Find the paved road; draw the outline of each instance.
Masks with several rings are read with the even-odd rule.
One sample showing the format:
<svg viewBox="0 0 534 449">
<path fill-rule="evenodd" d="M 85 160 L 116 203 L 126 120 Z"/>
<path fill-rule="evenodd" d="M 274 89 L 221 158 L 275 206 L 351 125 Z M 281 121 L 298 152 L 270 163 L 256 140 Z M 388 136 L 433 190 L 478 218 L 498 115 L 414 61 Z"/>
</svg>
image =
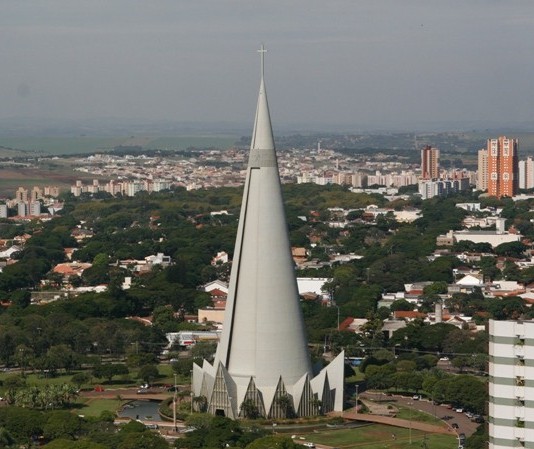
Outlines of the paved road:
<svg viewBox="0 0 534 449">
<path fill-rule="evenodd" d="M 434 405 L 430 400 L 413 400 L 412 397 L 406 397 L 398 395 L 394 395 L 390 397 L 382 393 L 365 392 L 359 396 L 373 400 L 388 400 L 394 404 L 401 405 L 405 407 L 410 408 L 428 413 L 439 418 L 446 416 L 452 416 L 452 418 L 445 421 L 450 427 L 454 423 L 458 424 L 459 428 L 456 429 L 456 433 L 463 433 L 467 436 L 472 435 L 476 430 L 479 424 L 472 422 L 465 414 L 456 412 L 442 405 Z"/>
<path fill-rule="evenodd" d="M 97 391 L 93 390 L 89 391 L 81 391 L 79 396 L 90 398 L 116 398 L 120 395 L 122 399 L 127 400 L 135 399 L 144 400 L 163 400 L 171 397 L 174 393 L 166 391 L 166 389 L 158 387 L 150 388 L 145 392 L 141 394 L 137 393 L 140 388 L 128 388 L 106 389 L 102 391 Z"/>
</svg>

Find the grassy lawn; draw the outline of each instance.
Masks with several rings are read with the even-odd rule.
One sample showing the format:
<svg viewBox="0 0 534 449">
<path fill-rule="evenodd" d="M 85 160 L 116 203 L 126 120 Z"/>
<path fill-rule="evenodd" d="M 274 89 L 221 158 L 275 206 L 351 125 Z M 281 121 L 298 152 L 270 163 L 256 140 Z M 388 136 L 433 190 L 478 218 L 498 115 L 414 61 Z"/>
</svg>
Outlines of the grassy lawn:
<svg viewBox="0 0 534 449">
<path fill-rule="evenodd" d="M 124 405 L 124 401 L 120 401 L 116 399 L 92 399 L 94 398 L 82 399 L 78 398 L 78 401 L 73 408 L 78 414 L 86 416 L 91 416 L 98 417 L 104 411 L 116 412 L 123 403 Z"/>
<path fill-rule="evenodd" d="M 351 429 L 342 429 L 319 431 L 312 433 L 299 435 L 312 442 L 343 449 L 362 448 L 379 448 L 401 449 L 409 447 L 420 448 L 426 440 L 426 447 L 434 449 L 455 449 L 457 446 L 457 440 L 453 436 L 433 434 L 425 434 L 421 431 L 411 430 L 411 436 L 412 444 L 410 444 L 410 429 L 406 429 L 383 425 L 375 424 Z"/>
<path fill-rule="evenodd" d="M 143 382 L 137 378 L 138 368 L 132 368 L 127 376 L 115 376 L 110 384 L 104 379 L 93 378 L 90 385 L 85 384 L 82 388 L 91 388 L 96 385 L 104 385 L 105 387 L 120 388 L 135 388 Z M 28 385 L 43 386 L 41 385 L 70 383 L 72 376 L 75 372 L 68 374 L 60 374 L 54 377 L 44 377 L 39 374 L 30 372 L 26 374 L 26 381 Z M 174 376 L 172 368 L 169 364 L 160 364 L 158 367 L 160 377 L 154 380 L 154 384 L 174 384 Z M 20 372 L 0 372 L 0 382 L 4 381 L 7 377 L 20 375 Z M 177 385 L 189 385 L 191 381 L 189 377 L 177 376 Z M 0 392 L 3 391 L 0 387 Z"/>
<path fill-rule="evenodd" d="M 365 378 L 365 374 L 360 371 L 358 367 L 352 367 L 354 374 L 351 376 L 346 378 L 345 381 L 348 384 L 353 384 L 364 380 Z"/>
<path fill-rule="evenodd" d="M 45 385 L 70 383 L 73 374 L 62 374 L 52 377 L 44 377 L 36 373 L 27 373 L 25 377 L 28 385 L 40 386 Z M 111 384 L 108 383 L 102 379 L 93 378 L 91 384 L 92 385 L 112 385 L 116 388 L 129 387 L 134 387 L 140 382 L 135 378 L 136 371 L 131 371 L 127 378 L 122 378 L 118 377 L 114 378 Z M 17 375 L 19 373 L 2 373 L 0 376 L 0 381 L 4 381 L 6 377 Z M 88 386 L 84 384 L 83 388 L 87 388 Z"/>
<path fill-rule="evenodd" d="M 400 407 L 398 407 L 398 412 L 395 417 L 398 418 L 416 421 L 422 422 L 439 425 L 443 425 L 443 421 L 427 413 L 412 409 Z"/>
</svg>

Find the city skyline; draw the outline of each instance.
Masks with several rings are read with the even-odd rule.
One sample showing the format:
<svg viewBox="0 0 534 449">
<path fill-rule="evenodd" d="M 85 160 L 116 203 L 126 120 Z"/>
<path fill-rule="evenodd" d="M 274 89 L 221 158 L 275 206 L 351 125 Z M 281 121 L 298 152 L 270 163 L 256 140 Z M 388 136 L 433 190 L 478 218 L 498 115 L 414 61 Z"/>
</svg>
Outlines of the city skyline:
<svg viewBox="0 0 534 449">
<path fill-rule="evenodd" d="M 276 106 L 274 127 L 293 125 L 349 127 L 353 129 L 418 129 L 485 126 L 530 126 L 534 112 L 534 92 L 530 89 L 534 63 L 528 56 L 532 53 L 534 4 L 527 1 L 486 1 L 434 3 L 412 0 L 400 3 L 389 0 L 354 2 L 340 0 L 328 3 L 316 1 L 253 5 L 240 1 L 191 3 L 163 1 L 147 4 L 137 1 L 133 7 L 122 0 L 105 3 L 53 1 L 5 2 L 1 20 L 0 51 L 6 68 L 0 75 L 0 121 L 10 118 L 39 118 L 45 120 L 84 120 L 113 117 L 131 120 L 165 120 L 175 122 L 224 122 L 247 126 L 252 110 L 245 100 L 255 93 L 255 78 L 244 68 L 260 42 L 267 43 L 273 63 L 269 76 Z M 494 108 L 501 103 L 514 105 L 508 108 Z"/>
</svg>

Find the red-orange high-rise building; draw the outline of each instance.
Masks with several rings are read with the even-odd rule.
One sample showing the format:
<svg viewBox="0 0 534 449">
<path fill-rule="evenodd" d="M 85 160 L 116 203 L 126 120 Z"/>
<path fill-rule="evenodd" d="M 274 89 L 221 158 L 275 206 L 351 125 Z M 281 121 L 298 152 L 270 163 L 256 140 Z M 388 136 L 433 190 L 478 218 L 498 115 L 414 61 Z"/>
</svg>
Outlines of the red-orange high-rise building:
<svg viewBox="0 0 534 449">
<path fill-rule="evenodd" d="M 488 139 L 487 144 L 488 178 L 487 182 L 488 190 L 488 194 L 499 198 L 504 197 L 512 197 L 518 193 L 519 176 L 518 163 L 518 139 L 509 139 L 503 135 L 496 139 Z"/>
<path fill-rule="evenodd" d="M 422 179 L 439 179 L 439 159 L 440 153 L 439 149 L 429 146 L 425 146 L 421 151 L 421 167 Z"/>
</svg>

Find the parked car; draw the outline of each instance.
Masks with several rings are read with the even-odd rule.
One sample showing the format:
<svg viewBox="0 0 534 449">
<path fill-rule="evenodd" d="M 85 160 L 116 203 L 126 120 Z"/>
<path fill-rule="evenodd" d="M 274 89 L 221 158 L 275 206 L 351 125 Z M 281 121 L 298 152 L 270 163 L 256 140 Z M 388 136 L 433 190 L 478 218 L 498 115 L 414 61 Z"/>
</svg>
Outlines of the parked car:
<svg viewBox="0 0 534 449">
<path fill-rule="evenodd" d="M 452 423 L 451 426 L 452 428 L 457 429 L 459 428 L 459 425 L 456 423 Z"/>
<path fill-rule="evenodd" d="M 303 444 L 305 445 L 303 446 L 310 448 L 315 448 L 315 444 L 312 442 L 307 442 Z"/>
</svg>

